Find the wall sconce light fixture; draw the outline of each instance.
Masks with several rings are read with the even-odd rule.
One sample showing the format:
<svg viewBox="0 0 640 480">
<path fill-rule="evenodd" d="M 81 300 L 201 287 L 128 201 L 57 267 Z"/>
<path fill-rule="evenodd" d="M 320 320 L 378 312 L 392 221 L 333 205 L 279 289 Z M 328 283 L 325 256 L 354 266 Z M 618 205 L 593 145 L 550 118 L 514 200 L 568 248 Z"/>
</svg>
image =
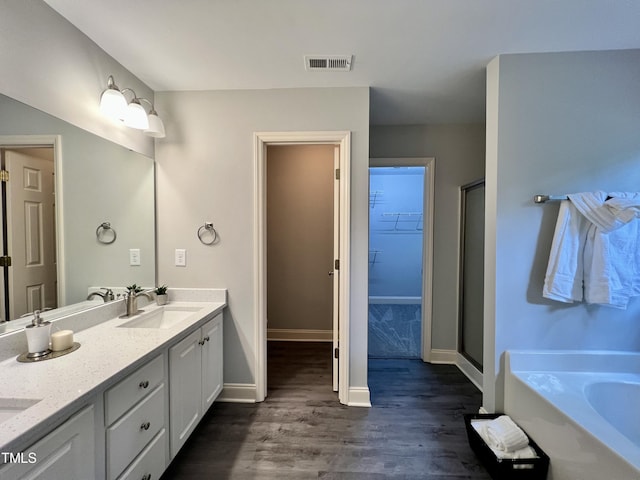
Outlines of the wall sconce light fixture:
<svg viewBox="0 0 640 480">
<path fill-rule="evenodd" d="M 123 121 L 125 126 L 141 130 L 148 135 L 157 138 L 161 138 L 165 137 L 165 130 L 164 125 L 154 108 L 154 105 L 147 98 L 138 97 L 134 91 L 129 88 L 119 89 L 115 84 L 113 76 L 108 76 L 107 88 L 102 92 L 100 103 L 100 109 L 102 113 L 112 118 Z M 142 105 L 142 101 L 147 102 L 151 109 L 148 113 Z M 132 99 L 128 102 L 125 95 L 129 91 L 132 95 Z"/>
</svg>

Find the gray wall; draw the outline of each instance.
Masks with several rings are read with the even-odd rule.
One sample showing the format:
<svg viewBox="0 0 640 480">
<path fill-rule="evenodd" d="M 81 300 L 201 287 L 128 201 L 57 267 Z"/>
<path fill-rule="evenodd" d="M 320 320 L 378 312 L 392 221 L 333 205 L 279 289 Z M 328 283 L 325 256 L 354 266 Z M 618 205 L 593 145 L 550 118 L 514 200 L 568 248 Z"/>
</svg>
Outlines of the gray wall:
<svg viewBox="0 0 640 480">
<path fill-rule="evenodd" d="M 433 288 L 432 349 L 457 350 L 458 272 L 459 206 L 460 186 L 484 177 L 485 133 L 484 125 L 414 125 L 412 126 L 370 126 L 370 154 L 371 158 L 388 157 L 435 157 L 435 197 Z"/>
<path fill-rule="evenodd" d="M 531 200 L 534 194 L 562 194 L 585 191 L 637 191 L 640 184 L 640 50 L 629 51 L 507 55 L 494 59 L 488 67 L 487 138 L 487 202 L 485 263 L 488 267 L 485 278 L 485 305 L 484 408 L 501 411 L 503 398 L 503 352 L 508 349 L 589 349 L 640 350 L 640 299 L 632 300 L 627 310 L 579 304 L 568 305 L 542 298 L 542 287 L 558 209 L 558 204 L 535 205 Z"/>
<path fill-rule="evenodd" d="M 353 387 L 367 387 L 367 273 L 369 88 L 328 88 L 184 92 L 158 93 L 156 99 L 158 108 L 168 113 L 167 136 L 156 144 L 157 190 L 158 280 L 174 287 L 228 287 L 229 306 L 225 319 L 225 383 L 255 384 L 254 219 L 254 132 L 279 131 L 351 131 L 352 178 L 351 185 L 351 333 L 350 382 Z M 204 247 L 195 236 L 197 228 L 210 219 L 220 234 L 221 242 L 213 247 Z M 187 267 L 174 267 L 174 248 L 187 248 Z"/>
<path fill-rule="evenodd" d="M 267 314 L 269 329 L 307 330 L 333 330 L 333 279 L 326 274 L 332 268 L 334 255 L 333 248 L 334 145 L 294 145 L 290 146 L 269 146 L 267 156 Z"/>
<path fill-rule="evenodd" d="M 153 155 L 153 140 L 137 130 L 128 128 L 103 116 L 99 111 L 99 100 L 109 75 L 114 75 L 117 86 L 133 88 L 139 96 L 153 100 L 153 91 L 135 77 L 68 21 L 40 0 L 2 1 L 0 19 L 0 63 L 2 70 L 0 77 L 0 92 L 114 142 L 146 155 Z"/>
</svg>

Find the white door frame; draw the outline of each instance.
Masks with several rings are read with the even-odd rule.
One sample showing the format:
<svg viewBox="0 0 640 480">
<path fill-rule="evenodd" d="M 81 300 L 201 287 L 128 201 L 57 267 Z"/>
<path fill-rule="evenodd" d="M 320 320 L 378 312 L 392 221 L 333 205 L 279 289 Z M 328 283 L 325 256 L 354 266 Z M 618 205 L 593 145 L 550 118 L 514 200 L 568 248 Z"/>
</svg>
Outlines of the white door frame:
<svg viewBox="0 0 640 480">
<path fill-rule="evenodd" d="M 53 148 L 54 158 L 55 192 L 55 215 L 57 278 L 57 283 L 58 307 L 66 305 L 65 264 L 65 250 L 63 221 L 63 192 L 62 183 L 63 177 L 62 158 L 61 135 L 0 135 L 0 147 L 5 148 L 23 148 L 48 146 Z"/>
<path fill-rule="evenodd" d="M 267 145 L 329 144 L 338 146 L 340 154 L 340 232 L 339 251 L 340 269 L 338 274 L 342 280 L 339 284 L 339 311 L 340 325 L 339 329 L 340 347 L 338 367 L 338 398 L 341 403 L 348 404 L 349 380 L 349 366 L 350 254 L 350 196 L 351 132 L 347 131 L 301 131 L 297 132 L 254 132 L 254 295 L 255 359 L 254 370 L 256 386 L 256 401 L 261 402 L 266 398 L 267 388 L 267 326 L 266 303 L 267 275 L 266 252 L 266 171 Z"/>
<path fill-rule="evenodd" d="M 423 206 L 423 231 L 428 233 L 423 235 L 422 302 L 421 308 L 422 314 L 422 348 L 421 357 L 424 362 L 430 362 L 432 355 L 432 316 L 433 300 L 432 296 L 433 286 L 433 244 L 435 184 L 435 157 L 422 157 L 418 158 L 370 158 L 369 167 L 408 166 L 425 166 Z"/>
</svg>

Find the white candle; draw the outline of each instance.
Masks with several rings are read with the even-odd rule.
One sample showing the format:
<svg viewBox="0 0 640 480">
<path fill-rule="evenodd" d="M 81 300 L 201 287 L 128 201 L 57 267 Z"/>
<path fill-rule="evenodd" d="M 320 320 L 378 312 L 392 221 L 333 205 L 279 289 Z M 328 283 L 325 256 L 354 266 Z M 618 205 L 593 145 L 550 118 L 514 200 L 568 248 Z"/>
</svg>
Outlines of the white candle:
<svg viewBox="0 0 640 480">
<path fill-rule="evenodd" d="M 54 351 L 60 351 L 68 349 L 73 346 L 73 331 L 69 330 L 63 330 L 55 332 L 51 335 L 51 349 Z"/>
</svg>

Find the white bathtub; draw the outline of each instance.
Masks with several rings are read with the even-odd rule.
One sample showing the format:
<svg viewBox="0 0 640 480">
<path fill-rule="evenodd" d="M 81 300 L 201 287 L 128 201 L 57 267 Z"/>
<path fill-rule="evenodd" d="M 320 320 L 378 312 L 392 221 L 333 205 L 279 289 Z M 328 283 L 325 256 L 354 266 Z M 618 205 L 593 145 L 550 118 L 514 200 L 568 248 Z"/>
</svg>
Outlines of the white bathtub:
<svg viewBox="0 0 640 480">
<path fill-rule="evenodd" d="M 601 351 L 508 351 L 505 356 L 505 410 L 540 446 L 552 458 L 548 480 L 640 480 L 640 353 Z"/>
</svg>

